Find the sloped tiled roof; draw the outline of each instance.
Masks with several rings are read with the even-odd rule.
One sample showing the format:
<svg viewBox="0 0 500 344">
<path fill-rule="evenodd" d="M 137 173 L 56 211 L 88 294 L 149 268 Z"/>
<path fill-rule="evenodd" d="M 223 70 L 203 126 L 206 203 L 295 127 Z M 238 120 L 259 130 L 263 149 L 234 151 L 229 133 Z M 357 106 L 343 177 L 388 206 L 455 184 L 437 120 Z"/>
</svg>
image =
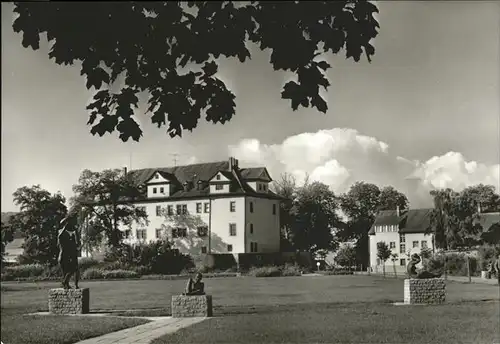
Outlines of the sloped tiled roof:
<svg viewBox="0 0 500 344">
<path fill-rule="evenodd" d="M 248 180 L 263 180 L 270 181 L 273 179 L 270 179 L 268 172 L 267 174 L 267 169 L 264 167 L 258 167 L 254 168 L 249 168 L 241 169 L 241 175 L 243 179 Z"/>
<path fill-rule="evenodd" d="M 370 229 L 368 233 L 370 235 L 375 233 L 375 226 L 390 225 L 399 225 L 400 221 L 401 221 L 401 217 L 398 217 L 397 212 L 397 210 L 383 210 L 378 213 L 373 224 Z"/>
<path fill-rule="evenodd" d="M 491 213 L 480 213 L 478 222 L 481 226 L 484 232 L 490 230 L 490 228 L 496 224 L 500 224 L 500 212 L 495 212 Z"/>
<path fill-rule="evenodd" d="M 156 171 L 169 177 L 171 181 L 174 177 L 181 185 L 185 182 L 193 182 L 196 187 L 198 181 L 207 182 L 220 171 L 232 182 L 231 187 L 232 193 L 239 194 L 248 194 L 261 197 L 265 194 L 255 192 L 245 181 L 250 176 L 261 175 L 263 170 L 265 175 L 265 168 L 250 168 L 233 170 L 233 172 L 229 171 L 229 161 L 220 161 L 222 162 L 203 163 L 181 166 L 157 168 L 151 168 L 135 170 L 130 171 L 128 175 L 139 185 L 143 184 L 151 178 Z M 184 198 L 206 196 L 209 194 L 209 187 L 206 183 L 201 190 L 195 187 L 191 190 L 187 191 L 180 188 L 168 198 Z M 264 195 L 273 198 L 282 198 L 270 191 Z M 244 173 L 239 171 L 246 171 Z"/>
<path fill-rule="evenodd" d="M 426 233 L 427 229 L 431 227 L 431 216 L 433 209 L 431 208 L 425 208 L 423 209 L 409 209 L 406 213 L 402 215 L 402 219 L 399 232 L 402 233 Z"/>
</svg>

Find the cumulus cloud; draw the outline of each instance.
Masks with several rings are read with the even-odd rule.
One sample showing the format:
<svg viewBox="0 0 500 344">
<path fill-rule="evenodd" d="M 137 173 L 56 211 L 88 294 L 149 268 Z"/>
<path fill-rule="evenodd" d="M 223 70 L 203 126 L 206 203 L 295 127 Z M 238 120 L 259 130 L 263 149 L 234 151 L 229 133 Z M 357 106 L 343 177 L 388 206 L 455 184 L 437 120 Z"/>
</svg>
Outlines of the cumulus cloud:
<svg viewBox="0 0 500 344">
<path fill-rule="evenodd" d="M 452 152 L 431 158 L 424 162 L 414 161 L 392 154 L 388 144 L 373 137 L 363 135 L 356 130 L 345 128 L 335 128 L 311 133 L 303 133 L 289 137 L 279 144 L 265 144 L 256 139 L 243 139 L 235 145 L 229 146 L 229 154 L 238 158 L 242 164 L 266 166 L 274 178 L 285 172 L 294 175 L 300 183 L 307 175 L 311 181 L 320 181 L 328 185 L 337 193 L 345 192 L 355 181 L 365 181 L 382 186 L 391 185 L 406 193 L 413 207 L 431 206 L 429 191 L 436 188 L 450 187 L 459 190 L 470 185 L 482 183 L 495 185 L 499 189 L 500 164 L 489 166 L 473 161 L 469 161 L 460 153 Z"/>
</svg>

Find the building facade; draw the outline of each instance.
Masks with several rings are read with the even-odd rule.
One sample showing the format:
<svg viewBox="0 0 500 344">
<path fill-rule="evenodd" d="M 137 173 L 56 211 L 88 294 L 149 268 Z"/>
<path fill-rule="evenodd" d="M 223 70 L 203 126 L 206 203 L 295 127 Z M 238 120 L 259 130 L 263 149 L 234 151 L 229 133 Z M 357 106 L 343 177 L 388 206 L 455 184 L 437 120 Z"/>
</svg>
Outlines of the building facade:
<svg viewBox="0 0 500 344">
<path fill-rule="evenodd" d="M 135 223 L 121 227 L 126 243 L 148 242 L 160 239 L 169 239 L 181 252 L 193 255 L 209 253 L 272 253 L 280 251 L 280 234 L 279 205 L 281 198 L 269 190 L 269 184 L 272 180 L 265 167 L 249 168 L 239 168 L 237 159 L 231 158 L 227 161 L 165 168 L 135 170 L 127 173 L 143 190 L 144 198 L 134 204 L 138 207 L 142 207 L 148 215 L 147 222 Z"/>
<path fill-rule="evenodd" d="M 409 257 L 415 253 L 419 253 L 424 249 L 434 250 L 434 245 L 433 234 L 426 234 L 427 230 L 431 225 L 431 215 L 432 209 L 411 209 L 401 213 L 398 208 L 397 210 L 388 210 L 379 212 L 372 226 L 369 231 L 369 248 L 370 266 L 373 271 L 382 271 L 383 263 L 377 256 L 377 242 L 386 242 L 392 253 L 397 255 L 396 260 L 388 259 L 385 263 L 385 269 L 390 272 L 395 269 L 398 273 L 404 272 L 409 261 Z"/>
</svg>

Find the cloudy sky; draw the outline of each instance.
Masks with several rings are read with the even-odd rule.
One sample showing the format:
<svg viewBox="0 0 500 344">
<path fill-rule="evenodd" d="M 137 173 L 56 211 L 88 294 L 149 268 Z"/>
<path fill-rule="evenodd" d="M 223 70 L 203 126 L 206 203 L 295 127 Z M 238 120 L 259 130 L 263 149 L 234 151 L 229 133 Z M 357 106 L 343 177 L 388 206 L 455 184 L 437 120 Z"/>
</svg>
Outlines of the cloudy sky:
<svg viewBox="0 0 500 344">
<path fill-rule="evenodd" d="M 234 61 L 223 62 L 220 73 L 237 96 L 236 117 L 227 125 L 202 124 L 192 133 L 186 132 L 182 138 L 171 139 L 166 133 L 150 124 L 146 115 L 139 115 L 146 136 L 138 143 L 122 143 L 117 136 L 93 137 L 89 132 L 85 107 L 91 96 L 79 74 L 79 66 L 62 67 L 49 60 L 47 42 L 37 51 L 21 48 L 21 36 L 12 32 L 13 4 L 2 3 L 2 130 L 1 166 L 2 211 L 16 210 L 11 194 L 20 186 L 38 184 L 52 192 L 60 190 L 66 197 L 71 197 L 71 188 L 84 168 L 96 170 L 126 166 L 136 168 L 169 166 L 173 164 L 173 154 L 178 154 L 178 164 L 225 160 L 230 154 L 239 159 L 241 165 L 266 165 L 276 180 L 282 172 L 290 172 L 301 178 L 306 174 L 329 185 L 337 192 L 344 192 L 354 181 L 363 180 L 383 185 L 392 184 L 408 193 L 413 206 L 429 206 L 425 196 L 430 188 L 447 187 L 459 188 L 481 182 L 499 186 L 500 42 L 500 3 L 495 1 L 404 2 L 379 2 L 381 30 L 375 41 L 376 53 L 372 63 L 347 61 L 341 56 L 329 57 L 333 67 L 328 75 L 332 84 L 327 95 L 330 111 L 325 115 L 313 110 L 290 111 L 289 102 L 280 99 L 281 87 L 287 76 L 272 70 L 267 53 L 255 50 L 251 61 L 243 65 Z M 405 177 L 414 177 L 411 190 Z"/>
</svg>

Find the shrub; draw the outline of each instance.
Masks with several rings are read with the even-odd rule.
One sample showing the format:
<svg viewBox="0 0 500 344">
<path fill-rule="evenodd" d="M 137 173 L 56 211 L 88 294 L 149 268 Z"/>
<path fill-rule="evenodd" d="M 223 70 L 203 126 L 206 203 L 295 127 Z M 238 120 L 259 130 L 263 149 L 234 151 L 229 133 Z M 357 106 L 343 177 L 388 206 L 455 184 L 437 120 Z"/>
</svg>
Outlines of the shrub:
<svg viewBox="0 0 500 344">
<path fill-rule="evenodd" d="M 95 267 L 99 265 L 100 264 L 99 261 L 93 258 L 87 257 L 83 257 L 78 260 L 78 262 L 79 268 L 82 273 L 84 271 L 91 267 Z"/>
<path fill-rule="evenodd" d="M 82 279 L 90 280 L 95 279 L 103 279 L 104 277 L 104 270 L 98 268 L 92 267 L 84 271 L 82 275 Z"/>
<path fill-rule="evenodd" d="M 297 265 L 286 264 L 281 270 L 282 273 L 280 274 L 283 276 L 300 276 L 302 275 L 300 267 Z"/>
<path fill-rule="evenodd" d="M 489 269 L 489 267 L 493 260 L 496 256 L 498 248 L 492 245 L 482 245 L 478 250 L 479 270 L 481 271 L 485 271 Z"/>
<path fill-rule="evenodd" d="M 343 270 L 336 270 L 335 269 L 331 270 L 321 271 L 320 274 L 327 275 L 353 275 L 353 271 Z"/>
<path fill-rule="evenodd" d="M 13 279 L 20 278 L 39 277 L 43 275 L 46 270 L 46 266 L 39 264 L 27 264 L 25 265 L 21 265 L 9 266 L 5 268 L 5 274 L 12 277 Z"/>
<path fill-rule="evenodd" d="M 103 275 L 104 279 L 122 279 L 137 278 L 141 277 L 135 271 L 119 269 L 120 270 L 116 270 L 104 271 Z"/>
<path fill-rule="evenodd" d="M 282 272 L 280 268 L 275 266 L 265 266 L 263 267 L 259 267 L 251 268 L 248 273 L 250 276 L 259 277 L 277 277 L 282 276 Z"/>
<path fill-rule="evenodd" d="M 115 270 L 128 270 L 130 269 L 130 265 L 124 262 L 116 261 L 114 262 L 106 262 L 103 264 L 99 266 L 102 270 L 108 271 Z"/>
<path fill-rule="evenodd" d="M 144 275 L 149 275 L 151 272 L 150 268 L 146 266 L 135 266 L 137 267 L 132 267 L 130 270 L 135 272 L 139 275 L 143 276 Z"/>
</svg>

